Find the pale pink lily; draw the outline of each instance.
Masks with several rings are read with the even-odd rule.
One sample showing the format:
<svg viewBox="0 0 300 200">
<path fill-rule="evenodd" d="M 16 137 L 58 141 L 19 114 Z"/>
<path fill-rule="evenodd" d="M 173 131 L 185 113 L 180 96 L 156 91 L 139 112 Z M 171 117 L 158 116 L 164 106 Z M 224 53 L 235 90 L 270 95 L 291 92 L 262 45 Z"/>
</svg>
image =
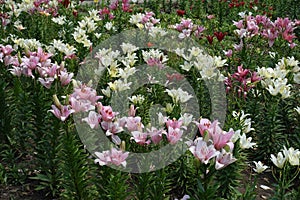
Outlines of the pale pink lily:
<svg viewBox="0 0 300 200">
<path fill-rule="evenodd" d="M 35 56 L 39 57 L 40 62 L 44 62 L 45 61 L 53 55 L 54 54 L 44 52 L 42 48 L 39 47 L 37 52 L 35 53 L 34 51 L 33 55 L 37 55 Z"/>
<path fill-rule="evenodd" d="M 90 101 L 92 103 L 90 104 L 95 104 L 97 100 L 101 99 L 103 97 L 101 96 L 97 96 L 97 94 L 96 90 L 90 87 L 85 85 L 86 84 L 81 84 L 81 85 L 74 88 L 74 93 L 71 95 L 77 99 L 81 99 Z M 99 106 L 99 107 L 100 108 L 102 106 Z M 99 104 L 102 105 L 101 103 Z"/>
<path fill-rule="evenodd" d="M 175 128 L 175 129 L 171 127 L 168 127 L 168 131 L 169 132 L 165 133 L 167 137 L 168 142 L 171 144 L 176 144 L 180 139 L 181 141 L 182 134 L 183 136 L 183 131 L 178 128 Z"/>
<path fill-rule="evenodd" d="M 50 78 L 38 78 L 38 80 L 42 85 L 48 89 L 50 89 L 51 86 L 54 80 L 54 78 L 52 77 L 48 77 Z"/>
<path fill-rule="evenodd" d="M 92 105 L 91 104 L 89 101 L 78 100 L 75 98 L 71 96 L 69 100 L 69 102 L 73 110 L 77 113 L 78 112 L 82 112 L 80 111 L 86 112 L 90 110 L 92 110 L 96 107 Z"/>
<path fill-rule="evenodd" d="M 110 2 L 112 3 L 109 5 L 110 10 L 111 8 L 111 10 L 115 10 L 119 7 L 118 6 L 119 1 L 118 0 L 114 0 Z"/>
<path fill-rule="evenodd" d="M 219 124 L 218 120 L 213 121 L 212 123 L 204 134 L 203 136 L 205 141 L 208 141 L 209 139 L 213 140 L 213 137 L 212 137 L 214 134 L 218 134 L 223 132 L 222 130 L 219 126 Z"/>
<path fill-rule="evenodd" d="M 162 136 L 163 130 L 159 129 L 159 130 L 154 127 L 151 127 L 151 129 L 147 129 L 147 131 L 150 137 L 151 137 L 151 141 L 155 144 L 157 144 L 162 140 Z"/>
<path fill-rule="evenodd" d="M 219 170 L 236 161 L 237 159 L 232 156 L 234 155 L 230 152 L 226 152 L 223 148 L 221 152 L 221 153 L 218 154 L 216 158 L 216 161 L 215 166 L 216 170 Z"/>
<path fill-rule="evenodd" d="M 38 66 L 39 62 L 39 57 L 34 56 L 30 56 L 29 58 L 26 57 L 22 58 L 22 61 L 21 66 L 25 66 L 31 69 L 32 70 L 33 70 Z"/>
<path fill-rule="evenodd" d="M 104 130 L 106 130 L 106 136 L 110 136 L 112 137 L 112 141 L 116 144 L 121 144 L 121 140 L 116 134 L 123 131 L 123 128 L 118 121 L 113 122 L 109 122 L 103 121 L 102 120 L 101 125 Z"/>
<path fill-rule="evenodd" d="M 47 77 L 45 76 L 55 77 L 57 73 L 58 66 L 55 64 L 51 64 L 53 65 L 45 66 L 45 65 L 42 67 L 37 67 L 38 72 L 41 77 Z"/>
<path fill-rule="evenodd" d="M 126 167 L 126 159 L 128 156 L 129 152 L 118 151 L 118 150 L 114 148 L 112 149 L 111 150 L 111 163 L 117 166 L 122 165 L 125 167 Z"/>
<path fill-rule="evenodd" d="M 172 127 L 174 129 L 178 128 L 179 130 L 181 128 L 183 121 L 182 120 L 178 120 L 174 118 L 175 119 L 170 120 L 172 119 L 168 119 L 166 122 L 166 124 L 167 128 Z"/>
<path fill-rule="evenodd" d="M 292 50 L 296 45 L 297 47 L 297 44 L 295 43 L 290 43 L 289 46 Z"/>
<path fill-rule="evenodd" d="M 219 154 L 219 153 L 215 148 L 213 144 L 207 145 L 209 144 L 201 139 L 203 138 L 199 138 L 195 140 L 193 145 L 189 147 L 189 149 L 195 157 L 201 161 L 202 163 L 207 164 L 210 160 L 211 159 Z"/>
<path fill-rule="evenodd" d="M 20 64 L 17 56 L 11 56 L 9 55 L 4 57 L 4 62 L 5 66 L 11 65 L 16 66 L 20 66 Z"/>
<path fill-rule="evenodd" d="M 11 45 L 2 46 L 1 44 L 0 49 L 1 50 L 0 53 L 2 51 L 4 55 L 10 55 L 14 50 Z"/>
<path fill-rule="evenodd" d="M 90 111 L 88 117 L 81 119 L 86 122 L 87 122 L 92 129 L 98 128 L 99 126 L 100 119 L 100 115 L 94 111 Z"/>
<path fill-rule="evenodd" d="M 127 158 L 129 154 L 129 152 L 124 152 L 120 150 L 115 149 L 117 148 L 113 148 L 109 151 L 103 151 L 102 153 L 98 152 L 95 152 L 95 155 L 99 158 L 95 159 L 95 163 L 99 163 L 100 166 L 106 165 L 110 165 L 112 164 L 118 166 L 123 165 L 121 166 L 126 167 L 127 162 L 126 161 Z"/>
<path fill-rule="evenodd" d="M 61 85 L 64 86 L 68 85 L 71 81 L 72 78 L 74 74 L 73 73 L 69 73 L 64 71 L 61 71 L 60 73 L 60 77 L 59 75 L 60 79 Z"/>
<path fill-rule="evenodd" d="M 125 127 L 129 130 L 128 131 L 132 132 L 133 131 L 143 131 L 141 130 L 145 127 L 144 126 L 141 121 L 141 117 L 137 117 L 139 116 L 135 117 L 127 117 L 126 119 L 126 123 Z"/>
<path fill-rule="evenodd" d="M 148 139 L 146 138 L 148 138 L 148 134 L 140 131 L 135 131 L 131 132 L 131 133 L 133 137 L 130 138 L 130 139 L 135 141 L 137 144 L 142 145 L 148 145 L 152 142 Z"/>
<path fill-rule="evenodd" d="M 103 129 L 109 131 L 105 134 L 108 136 L 114 134 L 116 134 L 123 131 L 122 125 L 121 127 L 118 121 L 113 122 L 109 122 L 103 121 L 102 120 L 101 125 Z"/>
<path fill-rule="evenodd" d="M 129 111 L 128 112 L 128 116 L 133 117 L 136 115 L 136 110 L 138 109 L 133 106 L 135 105 L 131 105 Z"/>
<path fill-rule="evenodd" d="M 231 57 L 233 52 L 232 51 L 230 48 L 228 51 L 224 51 L 223 49 L 223 53 L 226 55 L 224 56 Z"/>
<path fill-rule="evenodd" d="M 237 22 L 235 21 L 233 21 L 233 24 L 239 29 L 243 28 L 244 24 L 243 26 L 243 20 L 241 20 Z"/>
<path fill-rule="evenodd" d="M 20 77 L 22 75 L 22 71 L 20 67 L 12 66 L 14 68 L 8 69 L 14 76 Z"/>
<path fill-rule="evenodd" d="M 54 105 L 50 106 L 52 107 L 52 110 L 48 110 L 51 112 L 59 119 L 62 121 L 65 121 L 68 117 L 70 114 L 74 113 L 74 110 L 69 108 L 69 106 L 59 106 L 61 107 L 60 109 L 58 108 Z"/>
<path fill-rule="evenodd" d="M 233 46 L 236 51 L 241 51 L 242 50 L 244 45 L 242 40 L 240 40 L 240 44 L 234 44 Z"/>
</svg>

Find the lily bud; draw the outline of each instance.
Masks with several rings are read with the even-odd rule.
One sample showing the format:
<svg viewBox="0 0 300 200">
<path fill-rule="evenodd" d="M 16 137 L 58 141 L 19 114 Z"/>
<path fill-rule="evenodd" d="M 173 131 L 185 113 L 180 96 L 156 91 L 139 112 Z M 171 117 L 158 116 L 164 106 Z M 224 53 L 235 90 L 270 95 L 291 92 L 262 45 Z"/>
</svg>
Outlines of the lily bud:
<svg viewBox="0 0 300 200">
<path fill-rule="evenodd" d="M 58 95 L 53 95 L 53 100 L 55 105 L 56 105 L 60 110 L 62 106 L 57 96 Z"/>
<path fill-rule="evenodd" d="M 24 48 L 26 49 L 24 51 L 26 56 L 29 57 L 30 57 L 30 52 L 28 48 Z"/>
<path fill-rule="evenodd" d="M 121 150 L 124 151 L 126 150 L 126 145 L 125 141 L 122 141 L 120 147 Z"/>
<path fill-rule="evenodd" d="M 72 79 L 72 83 L 74 88 L 78 88 L 79 86 L 76 80 L 74 79 Z"/>
<path fill-rule="evenodd" d="M 22 63 L 22 61 L 20 52 L 18 52 L 18 62 L 21 63 Z"/>
</svg>

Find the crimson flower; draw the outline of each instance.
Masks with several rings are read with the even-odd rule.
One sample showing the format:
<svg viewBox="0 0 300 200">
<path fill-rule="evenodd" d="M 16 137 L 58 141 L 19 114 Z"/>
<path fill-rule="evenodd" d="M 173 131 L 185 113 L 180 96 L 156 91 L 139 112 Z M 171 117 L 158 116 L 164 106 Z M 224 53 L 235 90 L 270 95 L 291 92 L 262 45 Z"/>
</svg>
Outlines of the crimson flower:
<svg viewBox="0 0 300 200">
<path fill-rule="evenodd" d="M 227 33 L 219 32 L 214 32 L 214 34 L 217 38 L 220 43 L 224 38 L 226 34 Z"/>
<path fill-rule="evenodd" d="M 210 45 L 211 44 L 213 43 L 213 37 L 215 36 L 211 35 L 213 36 L 207 35 L 206 37 Z"/>
<path fill-rule="evenodd" d="M 185 10 L 177 10 L 177 14 L 180 16 L 183 16 L 185 14 Z"/>
<path fill-rule="evenodd" d="M 78 11 L 77 10 L 73 10 L 72 14 L 73 14 L 74 17 L 77 17 L 78 15 Z"/>
<path fill-rule="evenodd" d="M 69 6 L 70 2 L 69 0 L 64 0 L 62 3 L 62 5 L 66 8 Z"/>
</svg>

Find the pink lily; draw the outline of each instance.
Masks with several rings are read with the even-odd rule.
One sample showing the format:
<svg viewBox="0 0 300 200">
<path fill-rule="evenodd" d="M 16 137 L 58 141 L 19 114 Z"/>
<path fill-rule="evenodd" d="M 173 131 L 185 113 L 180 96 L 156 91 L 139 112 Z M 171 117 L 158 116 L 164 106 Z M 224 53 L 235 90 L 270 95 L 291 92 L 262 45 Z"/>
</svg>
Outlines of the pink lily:
<svg viewBox="0 0 300 200">
<path fill-rule="evenodd" d="M 25 66 L 31 69 L 32 70 L 34 70 L 37 66 L 39 63 L 39 58 L 34 56 L 30 56 L 29 58 L 26 57 L 22 58 L 22 61 L 21 66 Z"/>
<path fill-rule="evenodd" d="M 60 81 L 62 86 L 68 85 L 71 81 L 72 78 L 74 74 L 73 73 L 69 73 L 64 71 L 60 71 L 60 75 L 59 78 L 60 76 Z"/>
<path fill-rule="evenodd" d="M 136 114 L 136 110 L 138 109 L 133 106 L 135 105 L 131 105 L 129 110 L 128 113 L 129 117 L 134 117 Z"/>
<path fill-rule="evenodd" d="M 170 144 L 176 144 L 180 139 L 181 141 L 182 134 L 183 136 L 183 131 L 178 128 L 173 128 L 171 126 L 169 127 L 168 128 L 168 132 L 164 134 L 168 135 L 167 136 L 167 139 Z"/>
<path fill-rule="evenodd" d="M 100 117 L 100 115 L 94 111 L 90 111 L 88 117 L 82 119 L 82 121 L 83 121 L 87 122 L 92 129 L 95 129 L 99 127 Z"/>
<path fill-rule="evenodd" d="M 46 79 L 40 78 L 38 78 L 38 80 L 42 85 L 48 89 L 50 89 L 51 86 L 54 80 L 54 78 L 50 77 L 48 78 L 44 78 Z"/>
<path fill-rule="evenodd" d="M 106 130 L 106 136 L 110 136 L 112 137 L 112 141 L 116 144 L 118 145 L 121 144 L 121 140 L 116 134 L 123 131 L 123 128 L 118 121 L 114 122 L 109 122 L 103 121 L 102 120 L 101 125 L 104 130 Z"/>
<path fill-rule="evenodd" d="M 151 129 L 147 129 L 147 131 L 150 137 L 151 137 L 151 141 L 155 144 L 157 144 L 162 140 L 162 136 L 163 130 L 158 130 L 154 127 L 151 127 Z"/>
<path fill-rule="evenodd" d="M 232 130 L 226 133 L 227 132 L 220 131 L 212 132 L 211 135 L 213 142 L 214 145 L 217 150 L 219 150 L 227 145 L 231 149 L 233 148 L 233 144 L 234 143 L 230 142 L 231 137 L 234 135 L 234 131 Z"/>
<path fill-rule="evenodd" d="M 206 119 L 207 118 L 202 118 L 200 121 L 200 123 L 196 122 L 195 122 L 198 127 L 199 130 L 202 137 L 204 137 L 204 132 L 208 130 L 211 124 L 210 120 Z"/>
<path fill-rule="evenodd" d="M 11 56 L 9 55 L 4 57 L 4 62 L 5 66 L 11 65 L 16 66 L 20 66 L 19 60 L 18 60 L 17 56 Z"/>
<path fill-rule="evenodd" d="M 183 120 L 178 120 L 174 118 L 175 119 L 170 120 L 169 118 L 166 123 L 167 128 L 172 127 L 174 129 L 178 128 L 179 129 L 180 129 L 183 122 L 181 121 Z"/>
<path fill-rule="evenodd" d="M 51 112 L 59 119 L 62 121 L 65 121 L 68 117 L 70 114 L 74 113 L 74 110 L 73 109 L 69 109 L 69 106 L 61 106 L 60 110 L 59 108 L 58 108 L 54 105 L 50 106 L 52 107 L 52 110 L 48 110 Z"/>
<path fill-rule="evenodd" d="M 20 67 L 12 66 L 14 68 L 8 69 L 14 76 L 20 77 L 22 75 L 22 71 Z"/>
<path fill-rule="evenodd" d="M 86 112 L 95 108 L 93 105 L 91 105 L 89 101 L 79 100 L 78 100 L 72 96 L 71 96 L 69 100 L 69 102 L 71 106 L 71 108 L 76 112 L 74 113 L 82 112 L 80 111 Z"/>
<path fill-rule="evenodd" d="M 195 157 L 201 161 L 202 163 L 207 164 L 213 157 L 217 156 L 219 152 L 218 152 L 212 144 L 208 145 L 207 142 L 203 141 L 202 138 L 199 138 L 194 141 L 194 145 L 192 145 L 189 149 Z"/>
<path fill-rule="evenodd" d="M 91 104 L 95 104 L 97 100 L 101 99 L 103 97 L 101 96 L 97 96 L 97 94 L 96 90 L 92 88 L 87 86 L 84 84 L 83 84 L 74 89 L 74 93 L 71 95 L 78 99 L 90 100 Z M 98 108 L 101 108 L 102 104 L 100 103 Z"/>
<path fill-rule="evenodd" d="M 231 152 L 227 152 L 223 149 L 221 153 L 217 155 L 216 160 L 215 166 L 216 170 L 219 170 L 236 161 L 237 159 L 233 157 L 233 154 Z"/>
<path fill-rule="evenodd" d="M 125 126 L 128 130 L 128 131 L 132 132 L 133 131 L 142 131 L 142 128 L 144 128 L 144 126 L 141 121 L 141 117 L 137 117 L 139 116 L 135 117 L 127 117 L 126 121 L 126 125 Z"/>
<path fill-rule="evenodd" d="M 103 151 L 102 153 L 98 152 L 95 152 L 95 155 L 99 158 L 95 159 L 95 163 L 99 163 L 100 166 L 113 164 L 114 165 L 118 166 L 123 165 L 121 166 L 126 167 L 127 162 L 126 161 L 127 158 L 129 154 L 129 152 L 124 152 L 120 150 L 115 149 L 117 148 L 113 148 L 109 151 Z"/>
<path fill-rule="evenodd" d="M 39 47 L 37 53 L 35 53 L 37 57 L 39 57 L 40 62 L 44 62 L 45 61 L 53 55 L 50 53 L 43 52 L 43 49 Z"/>
<path fill-rule="evenodd" d="M 131 133 L 133 137 L 130 138 L 130 139 L 135 141 L 137 144 L 142 145 L 148 145 L 152 142 L 149 140 L 147 140 L 148 134 L 140 131 L 135 131 L 131 132 Z"/>
<path fill-rule="evenodd" d="M 1 50 L 0 53 L 2 51 L 5 56 L 8 55 L 10 55 L 14 50 L 11 45 L 2 46 L 1 44 L 0 49 Z"/>
</svg>

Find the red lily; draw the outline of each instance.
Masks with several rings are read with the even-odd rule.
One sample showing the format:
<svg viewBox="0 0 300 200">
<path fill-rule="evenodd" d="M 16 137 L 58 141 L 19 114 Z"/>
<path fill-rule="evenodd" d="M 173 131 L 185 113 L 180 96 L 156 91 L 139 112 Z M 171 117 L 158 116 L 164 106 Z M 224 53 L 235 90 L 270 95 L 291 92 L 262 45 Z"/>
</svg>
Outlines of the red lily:
<svg viewBox="0 0 300 200">
<path fill-rule="evenodd" d="M 213 43 L 213 37 L 215 36 L 211 35 L 213 36 L 207 35 L 206 37 L 210 45 L 211 44 Z"/>
<path fill-rule="evenodd" d="M 183 16 L 185 14 L 185 10 L 177 10 L 177 14 L 180 16 Z"/>
<path fill-rule="evenodd" d="M 69 6 L 70 2 L 69 0 L 64 0 L 62 3 L 65 8 L 67 8 Z"/>
<path fill-rule="evenodd" d="M 214 34 L 217 38 L 220 43 L 224 38 L 226 34 L 227 33 L 219 32 L 214 32 Z"/>
</svg>

